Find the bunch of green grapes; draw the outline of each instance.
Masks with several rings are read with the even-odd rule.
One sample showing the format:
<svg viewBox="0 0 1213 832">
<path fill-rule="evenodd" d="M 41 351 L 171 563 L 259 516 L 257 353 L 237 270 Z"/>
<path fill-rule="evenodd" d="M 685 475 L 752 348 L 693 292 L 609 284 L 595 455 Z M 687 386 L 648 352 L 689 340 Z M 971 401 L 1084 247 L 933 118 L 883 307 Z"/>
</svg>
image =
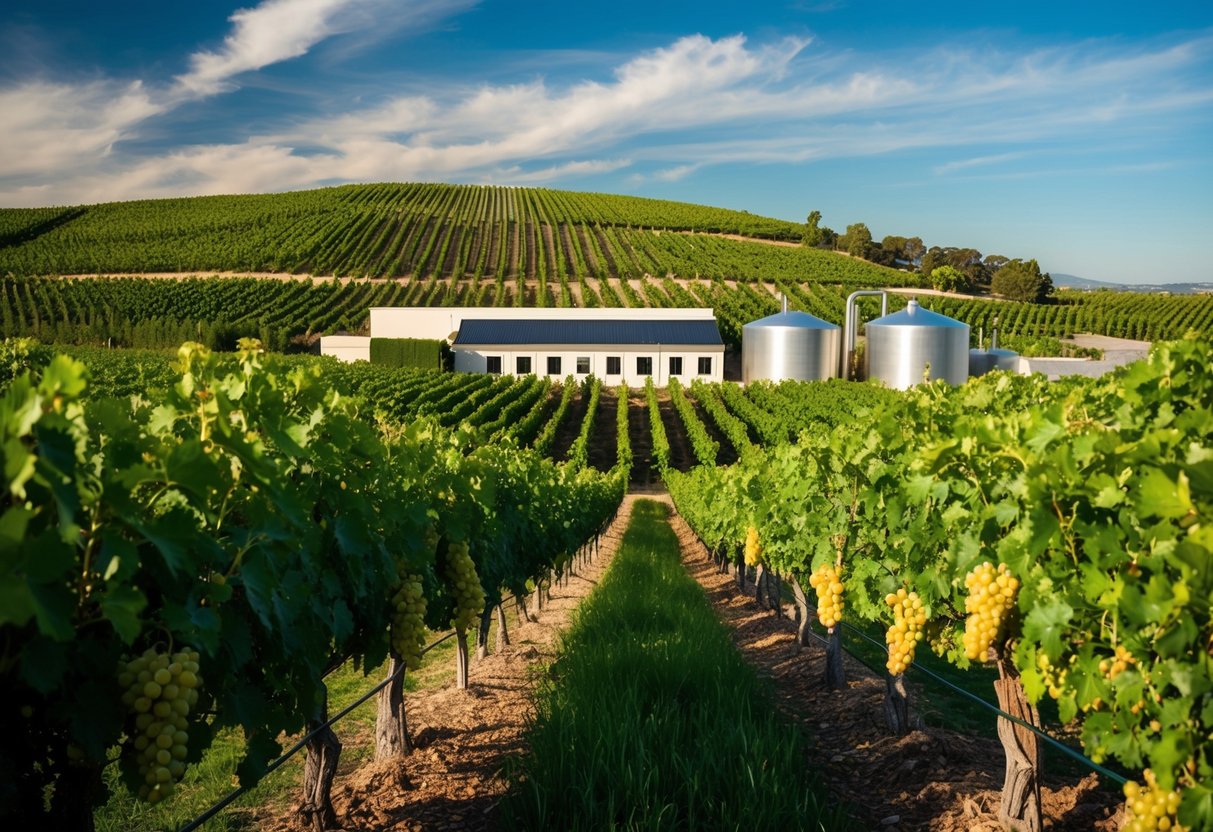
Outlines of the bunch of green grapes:
<svg viewBox="0 0 1213 832">
<path fill-rule="evenodd" d="M 744 559 L 747 566 L 755 567 L 761 564 L 762 560 L 762 553 L 763 549 L 760 542 L 758 530 L 751 525 L 747 530 L 744 553 Z"/>
<path fill-rule="evenodd" d="M 902 588 L 896 593 L 891 593 L 885 597 L 886 604 L 892 608 L 894 615 L 894 624 L 887 630 L 886 639 L 888 649 L 887 670 L 893 677 L 904 673 L 912 662 L 917 643 L 924 638 L 923 628 L 927 619 L 926 611 L 917 593 Z"/>
<path fill-rule="evenodd" d="M 1037 666 L 1044 680 L 1048 694 L 1054 699 L 1058 699 L 1063 695 L 1068 679 L 1068 667 L 1059 667 L 1051 663 L 1047 655 L 1042 652 L 1037 655 Z M 1071 656 L 1071 663 L 1077 657 Z"/>
<path fill-rule="evenodd" d="M 198 703 L 202 681 L 199 675 L 199 653 L 191 650 L 170 654 L 151 647 L 138 657 L 121 663 L 118 669 L 118 682 L 125 690 L 121 700 L 129 710 L 127 737 L 122 746 L 122 756 L 135 764 L 141 784 L 138 791 L 140 798 L 156 803 L 168 797 L 184 773 L 188 739 L 189 713 Z"/>
<path fill-rule="evenodd" d="M 427 553 L 436 553 L 439 542 L 439 533 L 432 523 L 427 525 L 423 534 L 423 545 Z"/>
<path fill-rule="evenodd" d="M 406 573 L 402 577 L 400 585 L 392 599 L 391 632 L 391 641 L 393 649 L 401 658 L 408 670 L 415 670 L 420 666 L 425 638 L 424 618 L 426 610 L 426 603 L 421 577 Z"/>
<path fill-rule="evenodd" d="M 969 592 L 965 604 L 967 616 L 963 640 L 967 657 L 971 660 L 985 661 L 998 636 L 1005 615 L 1014 607 L 1019 581 L 1008 572 L 1005 564 L 999 564 L 997 569 L 989 562 L 985 562 L 974 568 L 966 577 L 965 584 Z"/>
<path fill-rule="evenodd" d="M 1157 785 L 1154 774 L 1149 768 L 1144 771 L 1145 786 L 1134 781 L 1127 782 L 1123 787 L 1128 813 L 1128 820 L 1122 828 L 1122 832 L 1149 832 L 1153 830 L 1172 830 L 1172 832 L 1185 832 L 1186 827 L 1179 825 L 1176 818 L 1182 797 L 1179 789 L 1167 791 Z"/>
<path fill-rule="evenodd" d="M 450 624 L 460 630 L 466 630 L 473 624 L 484 609 L 485 597 L 466 542 L 452 543 L 448 545 L 446 564 L 446 579 L 454 591 L 455 601 L 455 614 Z"/>
<path fill-rule="evenodd" d="M 811 574 L 809 581 L 811 587 L 815 589 L 818 601 L 817 606 L 817 614 L 822 625 L 828 628 L 833 628 L 840 621 L 844 605 L 843 600 L 843 592 L 844 588 L 841 579 L 841 569 L 830 565 L 822 565 Z"/>
</svg>

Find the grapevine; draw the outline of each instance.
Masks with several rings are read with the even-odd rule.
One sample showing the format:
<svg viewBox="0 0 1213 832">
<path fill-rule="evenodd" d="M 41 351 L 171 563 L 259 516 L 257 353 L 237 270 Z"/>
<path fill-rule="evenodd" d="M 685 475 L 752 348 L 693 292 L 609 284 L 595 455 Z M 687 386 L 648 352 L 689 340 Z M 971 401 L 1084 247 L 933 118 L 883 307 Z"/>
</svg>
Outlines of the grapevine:
<svg viewBox="0 0 1213 832">
<path fill-rule="evenodd" d="M 841 579 L 841 569 L 830 565 L 822 565 L 810 577 L 810 586 L 816 590 L 818 602 L 817 607 L 817 612 L 820 622 L 827 628 L 832 628 L 840 622 L 844 605 L 843 600 L 843 585 Z"/>
<path fill-rule="evenodd" d="M 903 587 L 896 593 L 890 593 L 885 599 L 887 605 L 892 608 L 894 615 L 894 623 L 886 632 L 886 641 L 889 651 L 887 666 L 888 672 L 894 676 L 902 674 L 913 661 L 916 646 L 924 637 L 923 628 L 927 620 L 927 613 L 917 593 L 907 591 Z"/>
<path fill-rule="evenodd" d="M 1008 572 L 1005 564 L 999 564 L 997 569 L 989 562 L 984 562 L 972 570 L 965 578 L 965 585 L 969 592 L 965 602 L 967 616 L 964 637 L 964 645 L 967 657 L 973 661 L 985 661 L 997 638 L 1004 619 L 1014 605 L 1019 583 L 1015 577 Z"/>
<path fill-rule="evenodd" d="M 453 591 L 455 603 L 455 612 L 450 625 L 461 630 L 466 630 L 473 624 L 484 609 L 485 595 L 476 572 L 475 566 L 469 554 L 469 548 L 466 542 L 453 542 L 448 545 L 448 555 L 446 569 L 446 577 Z"/>
<path fill-rule="evenodd" d="M 184 773 L 187 752 L 189 715 L 198 702 L 202 681 L 199 675 L 199 654 L 195 651 L 182 651 L 171 654 L 151 647 L 139 656 L 119 664 L 118 682 L 125 690 L 121 700 L 128 709 L 126 739 L 122 747 L 123 764 L 134 765 L 139 782 L 138 795 L 153 804 L 169 796 Z"/>
</svg>

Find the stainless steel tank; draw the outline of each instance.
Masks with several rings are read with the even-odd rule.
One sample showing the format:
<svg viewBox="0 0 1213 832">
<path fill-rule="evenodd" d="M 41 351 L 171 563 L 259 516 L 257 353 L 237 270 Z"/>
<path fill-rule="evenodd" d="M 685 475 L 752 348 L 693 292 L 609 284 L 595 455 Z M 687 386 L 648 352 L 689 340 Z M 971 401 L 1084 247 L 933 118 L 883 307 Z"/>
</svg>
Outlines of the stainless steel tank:
<svg viewBox="0 0 1213 832">
<path fill-rule="evenodd" d="M 905 309 L 866 323 L 865 364 L 868 378 L 882 381 L 891 388 L 906 389 L 922 382 L 925 377 L 930 380 L 942 379 L 954 385 L 963 384 L 968 378 L 970 329 L 968 325 L 922 307 L 912 298 Z"/>
<path fill-rule="evenodd" d="M 1018 353 L 1010 350 L 1001 349 L 996 347 L 988 351 L 990 363 L 990 370 L 1002 370 L 1014 373 L 1019 373 L 1020 357 Z"/>
<path fill-rule="evenodd" d="M 745 383 L 757 380 L 818 380 L 832 378 L 837 375 L 842 333 L 840 327 L 804 312 L 786 310 L 744 325 L 742 329 L 742 376 Z"/>
<path fill-rule="evenodd" d="M 993 359 L 988 350 L 975 348 L 969 350 L 968 367 L 968 374 L 970 378 L 982 376 L 990 372 L 993 367 Z"/>
</svg>

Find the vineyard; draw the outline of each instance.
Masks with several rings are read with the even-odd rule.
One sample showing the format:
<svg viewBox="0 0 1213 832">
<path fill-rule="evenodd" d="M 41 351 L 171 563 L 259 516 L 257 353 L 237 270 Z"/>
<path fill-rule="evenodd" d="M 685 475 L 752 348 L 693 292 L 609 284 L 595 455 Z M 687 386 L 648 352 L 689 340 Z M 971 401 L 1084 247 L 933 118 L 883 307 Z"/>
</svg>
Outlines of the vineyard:
<svg viewBox="0 0 1213 832">
<path fill-rule="evenodd" d="M 54 344 L 166 348 L 194 339 L 213 349 L 232 350 L 241 337 L 256 337 L 274 351 L 305 351 L 322 333 L 366 332 L 371 306 L 482 305 L 534 305 L 535 286 L 497 288 L 490 284 L 451 286 L 440 281 L 321 281 L 215 277 L 157 281 L 139 278 L 52 278 L 0 277 L 0 338 L 31 337 Z M 1005 343 L 1019 349 L 1085 332 L 1149 340 L 1180 338 L 1188 331 L 1213 332 L 1213 296 L 1168 296 L 1100 293 L 1066 296 L 1049 305 L 929 298 L 931 308 L 970 324 L 975 337 L 980 328 L 988 336 L 996 321 Z M 787 294 L 789 306 L 831 321 L 841 321 L 849 287 L 805 282 L 735 282 L 645 277 L 632 281 L 584 280 L 575 292 L 557 292 L 551 302 L 567 306 L 644 307 L 713 307 L 725 342 L 740 348 L 742 326 L 779 310 L 778 293 Z M 899 309 L 906 300 L 891 295 L 890 308 Z"/>
<path fill-rule="evenodd" d="M 2 363 L 9 376 L 0 408 L 9 501 L 3 513 L 3 597 L 5 740 L 0 790 L 6 815 L 28 828 L 90 828 L 92 807 L 105 800 L 102 773 L 115 751 L 127 786 L 151 804 L 172 798 L 175 785 L 223 729 L 239 727 L 246 738 L 238 771 L 243 782 L 255 782 L 282 750 L 277 737 L 327 722 L 325 677 L 340 665 L 374 669 L 389 655 L 391 678 L 380 707 L 381 754 L 399 753 L 403 737 L 402 673 L 416 666 L 426 629 L 456 628 L 459 685 L 467 686 L 467 632 L 484 637 L 495 607 L 560 572 L 612 514 L 624 491 L 626 469 L 604 473 L 556 464 L 509 441 L 482 443 L 480 436 L 509 436 L 525 423 L 538 433 L 548 386 L 533 380 L 486 380 L 457 392 L 466 422 L 450 430 L 426 418 L 378 427 L 359 397 L 341 395 L 323 372 L 331 362 L 274 360 L 249 343 L 234 356 L 223 358 L 196 345 L 183 346 L 155 407 L 141 396 L 117 398 L 93 389 L 86 366 L 65 355 L 40 364 L 40 352 L 10 348 Z M 305 769 L 309 824 L 330 825 L 329 791 L 336 762 L 331 732 L 309 733 L 308 751 L 333 763 Z M 454 408 L 449 374 L 397 371 L 398 376 L 420 375 L 409 412 L 449 414 Z M 152 359 L 125 376 L 164 377 Z"/>
<path fill-rule="evenodd" d="M 802 642 L 815 616 L 828 633 L 826 685 L 845 688 L 840 646 L 843 624 L 887 628 L 888 664 L 886 715 L 893 733 L 909 730 L 904 673 L 926 649 L 962 668 L 987 664 L 999 670 L 995 689 L 1000 709 L 1026 726 L 1038 727 L 1041 699 L 1052 701 L 1062 723 L 1074 723 L 1093 763 L 1117 762 L 1130 774 L 1126 793 L 1132 829 L 1213 826 L 1213 652 L 1213 586 L 1210 511 L 1213 506 L 1213 376 L 1207 339 L 1156 346 L 1149 359 L 1099 380 L 1049 383 L 1035 377 L 989 376 L 955 389 L 935 385 L 879 400 L 854 399 L 855 386 L 800 385 L 814 391 L 795 443 L 786 441 L 792 426 L 769 417 L 792 406 L 762 407 L 780 387 L 718 388 L 729 414 L 747 426 L 747 447 L 737 424 L 726 430 L 745 450 L 733 466 L 702 464 L 685 473 L 666 469 L 666 480 L 679 511 L 723 564 L 757 567 L 760 594 L 777 575 L 793 590 L 800 612 Z M 1008 763 L 1001 815 L 1007 824 L 1040 829 L 1040 739 L 1004 718 L 998 725 Z"/>
<path fill-rule="evenodd" d="M 528 278 L 561 291 L 581 279 L 655 276 L 812 279 L 848 285 L 919 284 L 916 276 L 802 246 L 777 246 L 707 235 L 724 234 L 781 240 L 799 240 L 802 225 L 718 208 L 632 197 L 533 189 L 429 184 L 347 186 L 297 193 L 142 201 L 53 209 L 0 209 L 0 274 L 43 275 L 146 273 L 266 272 L 338 276 L 431 279 L 454 285 L 462 281 L 503 285 Z"/>
</svg>

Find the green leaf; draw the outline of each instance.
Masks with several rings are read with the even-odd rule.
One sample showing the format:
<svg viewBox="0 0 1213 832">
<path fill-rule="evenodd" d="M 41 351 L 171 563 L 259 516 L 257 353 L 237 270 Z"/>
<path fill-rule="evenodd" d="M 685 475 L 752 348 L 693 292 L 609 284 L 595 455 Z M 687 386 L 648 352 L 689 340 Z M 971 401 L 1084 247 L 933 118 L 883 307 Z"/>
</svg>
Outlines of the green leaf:
<svg viewBox="0 0 1213 832">
<path fill-rule="evenodd" d="M 1140 478 L 1135 489 L 1138 493 L 1136 502 L 1139 510 L 1144 517 L 1159 517 L 1167 519 L 1175 519 L 1185 516 L 1192 508 L 1188 479 L 1181 470 L 1178 479 L 1173 479 L 1159 468 L 1150 468 Z"/>
<path fill-rule="evenodd" d="M 143 594 L 133 587 L 126 585 L 118 585 L 110 587 L 99 601 L 103 615 L 107 618 L 126 644 L 132 644 L 142 630 L 140 615 L 147 605 L 147 601 Z"/>
<path fill-rule="evenodd" d="M 1056 661 L 1062 656 L 1065 631 L 1074 614 L 1073 608 L 1060 600 L 1035 605 L 1024 620 L 1023 629 L 1024 636 L 1037 642 L 1042 646 L 1052 662 Z"/>
</svg>

